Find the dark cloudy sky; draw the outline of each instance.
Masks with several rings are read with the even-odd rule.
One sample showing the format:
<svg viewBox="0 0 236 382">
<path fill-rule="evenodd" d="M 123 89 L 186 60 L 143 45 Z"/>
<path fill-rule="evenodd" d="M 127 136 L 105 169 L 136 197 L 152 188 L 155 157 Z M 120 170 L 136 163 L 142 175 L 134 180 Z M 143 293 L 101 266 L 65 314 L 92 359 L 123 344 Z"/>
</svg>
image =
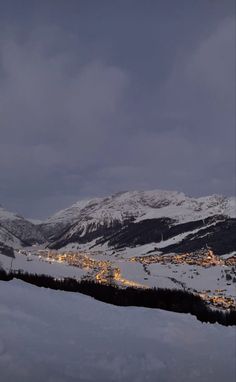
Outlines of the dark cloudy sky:
<svg viewBox="0 0 236 382">
<path fill-rule="evenodd" d="M 177 190 L 196 196 L 214 193 L 234 194 L 235 148 L 235 15 L 234 0 L 80 0 L 0 0 L 0 203 L 27 216 L 42 218 L 84 197 L 104 195 L 121 190 L 154 188 Z"/>
</svg>

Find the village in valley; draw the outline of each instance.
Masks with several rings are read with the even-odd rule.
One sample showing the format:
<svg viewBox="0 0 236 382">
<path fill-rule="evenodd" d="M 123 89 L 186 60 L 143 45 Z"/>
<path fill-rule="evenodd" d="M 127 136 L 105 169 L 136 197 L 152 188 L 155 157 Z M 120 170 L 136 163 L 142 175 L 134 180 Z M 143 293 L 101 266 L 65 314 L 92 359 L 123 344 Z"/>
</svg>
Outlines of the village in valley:
<svg viewBox="0 0 236 382">
<path fill-rule="evenodd" d="M 68 270 L 71 270 L 72 277 L 84 280 L 93 280 L 99 283 L 116 285 L 120 287 L 126 287 L 130 286 L 140 288 L 146 288 L 153 287 L 183 289 L 199 295 L 210 306 L 221 309 L 236 309 L 236 254 L 231 254 L 227 256 L 220 257 L 214 254 L 210 249 L 198 251 L 193 253 L 167 254 L 153 253 L 140 256 L 134 256 L 126 258 L 122 256 L 119 258 L 99 251 L 83 250 L 61 250 L 39 249 L 37 250 L 32 247 L 31 249 L 21 249 L 15 252 L 16 259 L 12 262 L 13 269 L 15 261 L 18 257 L 32 263 L 32 271 L 37 273 L 37 269 L 33 264 L 38 263 L 48 264 L 48 270 L 49 274 L 56 264 L 66 266 Z M 61 278 L 68 277 L 68 273 L 64 274 L 62 269 L 58 276 Z"/>
</svg>

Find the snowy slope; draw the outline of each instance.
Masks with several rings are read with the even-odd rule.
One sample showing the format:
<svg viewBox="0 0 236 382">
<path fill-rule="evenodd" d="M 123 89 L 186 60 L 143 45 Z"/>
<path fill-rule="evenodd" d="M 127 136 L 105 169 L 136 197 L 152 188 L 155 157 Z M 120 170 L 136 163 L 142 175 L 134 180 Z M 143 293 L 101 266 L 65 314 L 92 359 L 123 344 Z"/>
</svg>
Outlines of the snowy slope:
<svg viewBox="0 0 236 382">
<path fill-rule="evenodd" d="M 136 221 L 147 219 L 166 217 L 173 219 L 180 223 L 196 220 L 203 219 L 209 216 L 218 215 L 225 215 L 231 217 L 236 217 L 236 199 L 232 197 L 228 198 L 219 195 L 215 195 L 198 198 L 191 198 L 182 193 L 167 191 L 154 190 L 141 192 L 137 191 L 120 193 L 112 195 L 108 197 L 81 201 L 64 210 L 57 213 L 45 222 L 46 225 L 51 226 L 58 224 L 70 224 L 80 219 L 82 225 L 91 224 L 95 226 L 98 224 L 111 224 L 114 220 L 122 222 L 127 219 L 132 218 Z"/>
<path fill-rule="evenodd" d="M 236 249 L 232 234 L 235 228 L 236 204 L 235 198 L 227 198 L 219 195 L 197 198 L 191 198 L 179 192 L 154 190 L 155 191 L 138 191 L 118 193 L 104 198 L 97 198 L 79 201 L 70 207 L 57 213 L 42 223 L 34 224 L 20 216 L 7 211 L 0 206 L 0 242 L 15 248 L 37 244 L 44 244 L 56 249 L 63 248 L 71 244 L 87 244 L 104 246 L 104 242 L 115 249 L 162 242 L 177 243 L 174 237 L 182 238 L 185 250 L 197 250 L 208 243 L 209 237 L 214 249 L 218 249 L 219 254 L 225 254 Z M 170 250 L 180 252 L 182 248 L 170 246 Z M 205 239 L 201 239 L 199 231 Z M 189 249 L 189 239 L 191 239 L 191 244 Z M 224 237 L 225 243 L 221 242 Z"/>
<path fill-rule="evenodd" d="M 68 277 L 77 279 L 81 279 L 82 276 L 86 275 L 87 271 L 85 269 L 81 269 L 77 267 L 70 266 L 66 264 L 56 262 L 52 262 L 46 261 L 38 256 L 37 255 L 27 256 L 23 254 L 15 253 L 14 259 L 7 256 L 1 255 L 1 247 L 0 250 L 0 263 L 1 267 L 7 271 L 7 272 L 11 270 L 21 271 L 33 274 L 40 274 L 48 275 L 53 277 L 62 278 Z"/>
<path fill-rule="evenodd" d="M 111 240 L 110 245 L 118 246 L 120 242 L 121 244 L 128 246 L 135 244 L 135 240 L 141 238 L 134 238 L 133 242 L 127 242 L 127 236 L 133 235 L 132 230 L 150 230 L 150 224 L 153 231 L 155 226 L 162 232 L 171 226 L 180 226 L 179 234 L 210 225 L 215 221 L 219 222 L 223 220 L 232 219 L 236 217 L 235 198 L 227 198 L 222 196 L 216 195 L 198 198 L 191 198 L 186 196 L 182 193 L 167 191 L 154 190 L 142 192 L 135 191 L 115 194 L 105 198 L 98 198 L 79 202 L 66 209 L 59 212 L 50 218 L 40 226 L 41 228 L 56 248 L 60 248 L 65 246 L 70 243 L 86 243 L 98 238 L 104 238 L 120 235 L 120 239 L 115 242 Z M 131 223 L 136 225 L 129 225 L 124 239 L 124 227 Z M 148 244 L 147 237 L 144 242 L 139 242 L 139 244 Z M 188 223 L 200 222 L 194 226 Z"/>
<path fill-rule="evenodd" d="M 192 316 L 152 309 L 129 307 L 118 307 L 104 304 L 86 296 L 34 287 L 17 280 L 9 282 L 0 282 L 0 360 L 1 382 L 73 382 L 78 381 L 85 382 L 127 382 L 131 381 L 142 382 L 175 382 L 210 382 L 233 381 L 235 376 L 235 328 L 201 323 Z"/>
<path fill-rule="evenodd" d="M 12 248 L 20 248 L 22 243 L 21 244 L 21 240 L 14 235 L 9 231 L 5 229 L 6 228 L 0 226 L 0 243 L 2 243 L 11 247 Z"/>
<path fill-rule="evenodd" d="M 14 248 L 19 248 L 20 246 L 29 245 L 36 243 L 41 243 L 45 242 L 45 239 L 39 228 L 32 223 L 25 219 L 21 216 L 8 211 L 1 206 L 0 207 L 0 243 L 1 241 L 5 244 L 10 246 Z"/>
</svg>

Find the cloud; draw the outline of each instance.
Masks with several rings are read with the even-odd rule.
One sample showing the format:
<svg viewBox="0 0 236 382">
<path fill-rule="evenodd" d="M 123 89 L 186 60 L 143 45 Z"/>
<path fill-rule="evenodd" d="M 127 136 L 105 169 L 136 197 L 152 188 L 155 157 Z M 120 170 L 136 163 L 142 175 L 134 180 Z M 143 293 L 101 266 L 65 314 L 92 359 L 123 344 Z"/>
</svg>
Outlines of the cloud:
<svg viewBox="0 0 236 382">
<path fill-rule="evenodd" d="M 177 61 L 166 82 L 161 84 L 154 95 L 150 100 L 148 108 L 136 110 L 136 114 L 129 121 L 133 127 L 126 135 L 127 139 L 122 135 L 119 146 L 113 144 L 111 149 L 113 157 L 109 166 L 103 168 L 99 173 L 114 192 L 119 186 L 123 189 L 138 188 L 156 188 L 178 189 L 194 195 L 200 195 L 214 193 L 234 194 L 235 168 L 235 35 L 235 20 L 227 19 L 204 39 Z M 103 183 L 97 188 L 104 188 Z"/>
<path fill-rule="evenodd" d="M 0 42 L 0 61 L 1 65 L 0 88 L 0 105 L 1 127 L 0 154 L 0 177 L 2 194 L 7 189 L 6 182 L 19 194 L 28 194 L 33 191 L 29 186 L 32 180 L 37 188 L 45 195 L 49 192 L 48 188 L 55 182 L 54 192 L 58 192 L 55 187 L 60 187 L 63 194 L 70 173 L 83 171 L 86 167 L 95 163 L 100 154 L 104 149 L 104 140 L 107 135 L 111 134 L 113 117 L 119 112 L 128 80 L 126 73 L 122 69 L 98 60 L 94 60 L 83 65 L 79 63 L 77 67 L 70 70 L 73 65 L 73 52 L 54 54 L 48 54 L 48 40 L 44 41 L 41 36 L 40 40 L 30 39 L 24 42 L 5 38 Z M 47 49 L 43 49 L 45 42 Z M 58 41 L 53 40 L 53 45 Z"/>
<path fill-rule="evenodd" d="M 176 57 L 169 74 L 162 80 L 153 73 L 152 93 L 137 91 L 137 84 L 146 79 L 137 77 L 133 72 L 111 62 L 105 57 L 81 57 L 80 43 L 69 43 L 65 33 L 56 28 L 42 28 L 23 38 L 7 33 L 0 41 L 0 116 L 1 120 L 0 151 L 0 186 L 1 198 L 18 210 L 32 216 L 45 216 L 85 196 L 101 195 L 121 190 L 154 188 L 177 189 L 193 195 L 200 195 L 218 192 L 229 194 L 234 191 L 234 174 L 235 78 L 234 68 L 235 60 L 235 23 L 233 19 L 225 19 L 193 46 L 187 45 L 181 56 Z"/>
<path fill-rule="evenodd" d="M 233 126 L 235 121 L 235 22 L 234 18 L 228 18 L 218 25 L 216 30 L 198 44 L 198 46 L 185 57 L 177 62 L 165 86 L 162 90 L 162 95 L 164 99 L 164 106 L 167 114 L 169 112 L 183 119 L 187 119 L 196 125 L 196 131 L 201 128 L 205 129 L 208 122 L 206 133 L 212 133 L 212 130 L 218 129 L 223 130 L 222 122 L 227 122 L 226 129 Z"/>
</svg>

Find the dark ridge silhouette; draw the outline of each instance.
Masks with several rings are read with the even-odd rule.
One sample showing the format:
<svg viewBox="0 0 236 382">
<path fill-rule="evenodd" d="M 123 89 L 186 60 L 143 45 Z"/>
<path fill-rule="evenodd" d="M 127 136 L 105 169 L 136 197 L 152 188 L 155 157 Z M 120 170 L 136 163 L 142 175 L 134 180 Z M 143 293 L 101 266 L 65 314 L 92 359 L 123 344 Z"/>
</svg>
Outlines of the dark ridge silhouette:
<svg viewBox="0 0 236 382">
<path fill-rule="evenodd" d="M 215 215 L 204 219 L 177 224 L 173 219 L 162 217 L 164 218 L 147 219 L 137 222 L 130 218 L 122 222 L 114 220 L 111 226 L 105 224 L 96 226 L 89 223 L 85 235 L 83 232 L 84 228 L 78 229 L 76 223 L 66 228 L 66 230 L 50 239 L 49 249 L 58 249 L 63 247 L 70 243 L 87 243 L 97 238 L 96 244 L 102 244 L 107 242 L 108 246 L 120 249 L 127 247 L 133 247 L 137 245 L 144 245 L 152 242 L 157 243 L 156 247 L 158 248 L 158 244 L 163 240 L 169 239 L 183 233 L 189 233 L 182 241 L 160 249 L 164 253 L 168 253 L 173 252 L 177 253 L 186 252 L 193 252 L 202 249 L 207 245 L 212 249 L 215 254 L 220 255 L 226 254 L 235 250 L 236 242 L 235 232 L 236 226 L 236 219 L 226 217 L 222 215 Z M 194 229 L 200 229 L 200 232 L 191 233 Z M 211 224 L 210 228 L 205 226 Z M 74 226 L 76 228 L 72 234 Z"/>
<path fill-rule="evenodd" d="M 119 306 L 132 306 L 163 309 L 164 310 L 182 313 L 189 313 L 193 315 L 202 322 L 214 323 L 218 323 L 225 326 L 236 325 L 236 310 L 223 311 L 210 309 L 200 297 L 189 292 L 180 290 L 162 289 L 155 288 L 145 289 L 130 287 L 122 289 L 114 285 L 106 285 L 97 283 L 93 281 L 83 280 L 79 281 L 70 278 L 58 279 L 45 275 L 40 275 L 25 273 L 18 271 L 12 271 L 8 273 L 0 268 L 0 280 L 9 281 L 15 278 L 20 279 L 31 284 L 41 287 L 72 292 L 78 292 L 93 297 L 98 300 L 104 302 Z"/>
</svg>

